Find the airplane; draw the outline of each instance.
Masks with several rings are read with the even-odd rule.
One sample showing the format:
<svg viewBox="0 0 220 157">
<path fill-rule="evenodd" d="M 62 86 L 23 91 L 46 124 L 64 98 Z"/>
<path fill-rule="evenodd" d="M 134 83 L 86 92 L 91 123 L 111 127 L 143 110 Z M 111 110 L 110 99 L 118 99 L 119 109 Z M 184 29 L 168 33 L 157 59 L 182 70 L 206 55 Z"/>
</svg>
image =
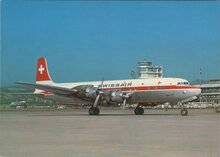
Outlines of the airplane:
<svg viewBox="0 0 220 157">
<path fill-rule="evenodd" d="M 89 115 L 99 115 L 100 111 L 98 105 L 115 103 L 120 104 L 125 108 L 127 104 L 138 104 L 134 110 L 135 115 L 143 115 L 144 111 L 143 106 L 156 106 L 168 102 L 172 104 L 176 104 L 179 102 L 185 102 L 190 101 L 197 98 L 201 93 L 201 89 L 198 87 L 191 86 L 187 80 L 179 78 L 154 78 L 138 79 L 116 80 L 88 82 L 59 83 L 53 82 L 50 76 L 47 64 L 46 58 L 42 57 L 38 59 L 37 68 L 36 79 L 36 83 L 20 82 L 15 82 L 18 84 L 35 88 L 33 95 L 40 95 L 46 98 L 53 99 L 58 101 L 62 101 L 70 103 L 75 103 L 88 104 L 92 106 L 89 109 Z M 183 106 L 181 109 L 181 115 L 184 116 L 188 115 L 187 109 Z"/>
</svg>

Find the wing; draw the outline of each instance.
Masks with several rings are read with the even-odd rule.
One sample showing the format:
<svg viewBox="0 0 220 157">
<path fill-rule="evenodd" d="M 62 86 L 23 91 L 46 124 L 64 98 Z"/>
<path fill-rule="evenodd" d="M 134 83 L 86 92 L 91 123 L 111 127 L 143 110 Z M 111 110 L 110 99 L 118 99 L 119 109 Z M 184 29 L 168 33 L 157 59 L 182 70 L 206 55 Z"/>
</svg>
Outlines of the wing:
<svg viewBox="0 0 220 157">
<path fill-rule="evenodd" d="M 67 95 L 65 96 L 76 94 L 78 91 L 75 89 L 66 88 L 62 87 L 47 85 L 39 84 L 35 84 L 24 82 L 16 82 L 16 84 L 19 84 L 31 87 L 38 89 L 43 90 L 54 93 L 54 94 L 61 95 Z"/>
<path fill-rule="evenodd" d="M 90 101 L 94 101 L 94 106 L 96 106 L 101 96 L 102 98 L 102 100 L 106 100 L 108 102 L 122 103 L 123 105 L 124 106 L 125 106 L 128 98 L 130 98 L 133 93 L 128 93 L 121 91 L 110 90 L 106 91 L 106 90 L 101 91 L 101 90 L 91 85 L 80 85 L 73 88 L 68 88 L 48 85 L 40 84 L 35 84 L 24 82 L 16 82 L 16 84 L 19 84 L 32 87 L 38 89 L 47 91 L 57 95 L 68 97 L 75 97 L 79 98 L 83 100 Z"/>
</svg>

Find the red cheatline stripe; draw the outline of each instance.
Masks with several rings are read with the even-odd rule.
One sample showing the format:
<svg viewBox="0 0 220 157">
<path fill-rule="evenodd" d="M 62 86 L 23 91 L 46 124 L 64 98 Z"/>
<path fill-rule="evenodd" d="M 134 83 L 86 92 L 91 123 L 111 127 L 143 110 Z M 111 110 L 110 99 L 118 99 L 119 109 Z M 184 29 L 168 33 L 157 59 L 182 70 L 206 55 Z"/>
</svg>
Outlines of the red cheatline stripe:
<svg viewBox="0 0 220 157">
<path fill-rule="evenodd" d="M 184 89 L 198 89 L 197 87 L 191 86 L 179 86 L 173 85 L 171 86 L 146 86 L 132 87 L 128 87 L 112 88 L 102 88 L 102 90 L 113 90 L 128 91 L 145 91 L 160 90 L 169 90 Z M 40 93 L 47 95 L 45 94 L 53 94 L 52 92 L 44 91 Z"/>
<path fill-rule="evenodd" d="M 132 87 L 128 87 L 112 88 L 102 88 L 105 90 L 112 90 L 114 89 L 124 91 L 131 91 L 136 90 L 136 91 L 151 90 L 165 90 L 180 89 L 197 89 L 197 87 L 189 86 L 178 86 L 172 85 L 174 86 L 146 86 Z"/>
</svg>

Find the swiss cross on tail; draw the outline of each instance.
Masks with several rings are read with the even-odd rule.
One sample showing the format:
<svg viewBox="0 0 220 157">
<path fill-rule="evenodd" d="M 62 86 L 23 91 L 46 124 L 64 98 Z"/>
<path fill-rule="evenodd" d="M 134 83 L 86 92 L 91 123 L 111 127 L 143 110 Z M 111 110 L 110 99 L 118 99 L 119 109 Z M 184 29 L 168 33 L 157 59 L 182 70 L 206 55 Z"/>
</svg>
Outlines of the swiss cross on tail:
<svg viewBox="0 0 220 157">
<path fill-rule="evenodd" d="M 40 68 L 37 70 L 40 71 L 41 76 L 42 75 L 44 70 L 46 69 L 41 65 L 40 64 Z"/>
<path fill-rule="evenodd" d="M 40 81 L 51 81 L 51 80 L 47 67 L 46 59 L 44 58 L 40 58 L 38 59 L 37 70 L 36 80 L 37 82 Z"/>
</svg>

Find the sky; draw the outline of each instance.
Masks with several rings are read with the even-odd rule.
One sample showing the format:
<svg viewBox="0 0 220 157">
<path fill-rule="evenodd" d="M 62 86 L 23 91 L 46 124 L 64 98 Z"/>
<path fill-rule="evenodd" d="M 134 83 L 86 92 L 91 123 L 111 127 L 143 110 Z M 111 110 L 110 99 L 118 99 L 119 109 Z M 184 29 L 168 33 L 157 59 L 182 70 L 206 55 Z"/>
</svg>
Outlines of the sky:
<svg viewBox="0 0 220 157">
<path fill-rule="evenodd" d="M 70 82 L 87 81 L 119 79 L 127 79 L 132 78 L 130 74 L 132 70 L 137 71 L 137 62 L 144 59 L 152 61 L 155 65 L 163 65 L 164 77 L 175 77 L 184 78 L 191 81 L 200 78 L 199 72 L 202 67 L 202 79 L 206 80 L 213 79 L 220 79 L 220 3 L 212 1 L 212 2 L 205 1 L 201 2 L 195 1 L 180 2 L 174 1 L 109 1 L 10 1 L 1 1 L 1 86 L 12 85 L 17 81 L 35 82 L 36 66 L 37 58 L 42 57 L 46 57 L 51 77 L 56 82 Z"/>
</svg>

